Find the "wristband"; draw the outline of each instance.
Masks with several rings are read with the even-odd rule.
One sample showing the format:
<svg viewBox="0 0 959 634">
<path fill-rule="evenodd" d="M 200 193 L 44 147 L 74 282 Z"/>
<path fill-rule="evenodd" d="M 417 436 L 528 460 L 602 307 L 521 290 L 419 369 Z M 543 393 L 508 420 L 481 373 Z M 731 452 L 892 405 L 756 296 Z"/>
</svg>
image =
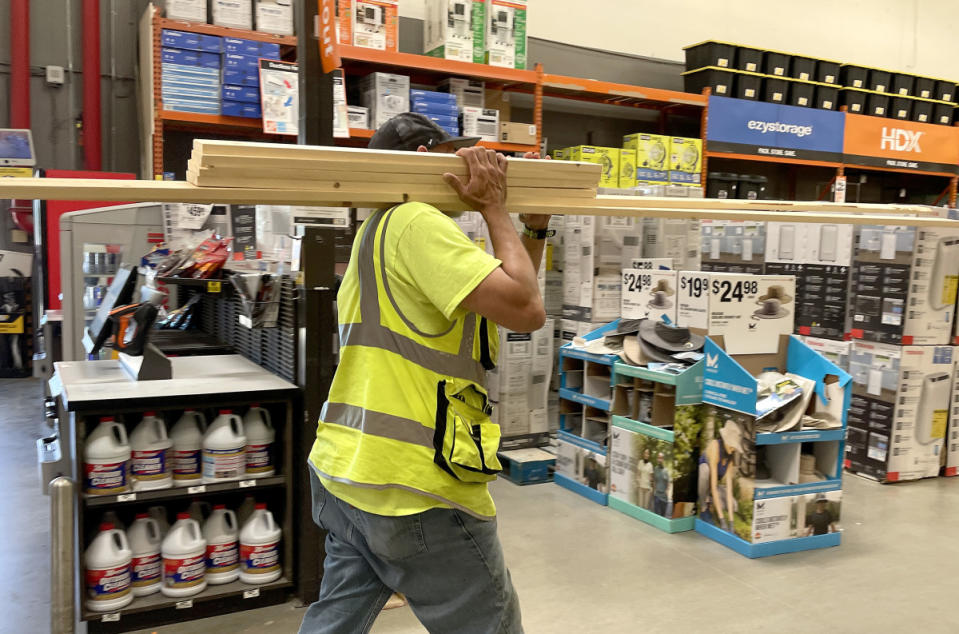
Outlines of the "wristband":
<svg viewBox="0 0 959 634">
<path fill-rule="evenodd" d="M 524 224 L 523 235 L 535 240 L 543 240 L 555 236 L 556 232 L 555 230 L 547 229 L 533 229 Z"/>
</svg>

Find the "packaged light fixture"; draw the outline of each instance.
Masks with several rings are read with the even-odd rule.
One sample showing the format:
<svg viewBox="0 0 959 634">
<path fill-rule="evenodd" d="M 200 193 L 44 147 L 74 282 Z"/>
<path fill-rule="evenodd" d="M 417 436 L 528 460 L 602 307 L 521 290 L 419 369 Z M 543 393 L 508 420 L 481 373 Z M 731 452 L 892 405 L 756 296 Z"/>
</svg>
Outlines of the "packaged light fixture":
<svg viewBox="0 0 959 634">
<path fill-rule="evenodd" d="M 944 237 L 939 240 L 936 251 L 935 260 L 930 280 L 930 304 L 933 309 L 940 310 L 954 306 L 957 298 L 957 287 L 959 287 L 959 237 Z"/>
<path fill-rule="evenodd" d="M 368 0 L 364 1 L 346 0 L 337 0 L 338 26 L 338 37 L 341 42 L 361 47 L 393 51 L 397 51 L 398 0 Z"/>
<path fill-rule="evenodd" d="M 824 261 L 833 262 L 837 260 L 837 247 L 838 229 L 837 225 L 831 224 L 826 224 L 821 227 L 820 236 L 820 242 L 819 259 Z"/>
<path fill-rule="evenodd" d="M 795 257 L 795 225 L 785 224 L 780 227 L 779 241 L 779 259 L 786 260 L 793 260 Z"/>
<path fill-rule="evenodd" d="M 527 4 L 525 0 L 490 0 L 486 23 L 486 63 L 495 66 L 526 69 L 526 24 Z"/>
<path fill-rule="evenodd" d="M 924 446 L 945 438 L 951 394 L 951 375 L 943 371 L 925 376 L 919 401 L 919 409 L 916 419 L 915 440 Z"/>
</svg>

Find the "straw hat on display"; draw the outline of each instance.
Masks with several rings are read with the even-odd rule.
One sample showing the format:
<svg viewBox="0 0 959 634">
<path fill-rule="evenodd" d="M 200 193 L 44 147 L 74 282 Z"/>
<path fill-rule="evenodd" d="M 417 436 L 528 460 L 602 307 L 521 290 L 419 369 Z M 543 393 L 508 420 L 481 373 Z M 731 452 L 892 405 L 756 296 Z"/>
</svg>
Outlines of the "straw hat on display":
<svg viewBox="0 0 959 634">
<path fill-rule="evenodd" d="M 786 304 L 791 302 L 793 298 L 787 294 L 785 288 L 780 285 L 772 285 L 767 290 L 766 294 L 758 298 L 757 304 L 761 304 L 769 299 L 777 299 L 782 304 Z"/>
<path fill-rule="evenodd" d="M 654 309 L 667 309 L 672 307 L 672 303 L 667 298 L 668 294 L 664 291 L 658 290 L 653 293 L 652 300 L 648 303 L 648 307 Z"/>
<path fill-rule="evenodd" d="M 674 290 L 670 286 L 668 279 L 663 278 L 658 280 L 656 286 L 653 290 L 653 292 L 663 292 L 665 295 L 670 296 L 674 294 Z"/>
<path fill-rule="evenodd" d="M 753 318 L 760 319 L 777 319 L 782 318 L 788 315 L 789 311 L 783 308 L 779 299 L 771 298 L 762 302 L 762 307 L 753 312 Z"/>
</svg>

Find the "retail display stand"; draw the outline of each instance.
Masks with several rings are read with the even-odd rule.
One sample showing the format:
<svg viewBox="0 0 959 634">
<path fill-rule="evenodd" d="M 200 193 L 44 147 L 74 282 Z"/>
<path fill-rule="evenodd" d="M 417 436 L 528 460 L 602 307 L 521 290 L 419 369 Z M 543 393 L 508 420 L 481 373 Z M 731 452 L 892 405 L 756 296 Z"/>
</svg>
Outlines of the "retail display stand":
<svg viewBox="0 0 959 634">
<path fill-rule="evenodd" d="M 619 362 L 613 364 L 615 398 L 625 399 L 628 416 L 613 416 L 610 446 L 610 485 L 608 506 L 669 533 L 688 531 L 694 529 L 697 491 L 696 472 L 703 419 L 702 393 L 703 365 L 701 360 L 677 376 Z M 666 478 L 660 479 L 662 469 Z"/>
<path fill-rule="evenodd" d="M 752 558 L 839 545 L 838 519 L 841 504 L 842 472 L 847 413 L 851 399 L 852 377 L 792 335 L 783 335 L 775 353 L 732 356 L 725 351 L 722 337 L 709 337 L 706 342 L 703 387 L 704 415 L 699 466 L 699 507 L 695 527 L 698 532 Z M 756 428 L 760 390 L 756 377 L 771 368 L 816 381 L 808 412 L 835 421 L 835 426 L 823 429 L 802 429 L 777 433 L 757 433 Z"/>
<path fill-rule="evenodd" d="M 88 632 L 115 632 L 146 628 L 284 602 L 295 578 L 293 515 L 293 470 L 301 467 L 293 462 L 293 417 L 297 387 L 238 355 L 172 357 L 172 380 L 132 381 L 116 360 L 57 362 L 50 388 L 57 399 L 62 449 L 65 457 L 64 473 L 82 483 L 85 472 L 84 441 L 102 416 L 115 416 L 131 428 L 146 411 L 154 411 L 171 424 L 185 409 L 210 410 L 233 408 L 242 410 L 256 402 L 269 412 L 277 434 L 272 451 L 277 474 L 272 476 L 142 491 L 129 490 L 107 494 L 80 494 L 74 513 L 65 520 L 73 523 L 76 559 L 72 569 L 55 573 L 76 576 L 75 621 L 86 622 Z M 121 522 L 129 526 L 136 513 L 161 505 L 171 520 L 195 501 L 226 504 L 230 508 L 238 508 L 247 495 L 267 504 L 283 533 L 280 549 L 282 576 L 269 584 L 250 585 L 237 581 L 221 585 L 212 585 L 190 598 L 172 598 L 159 593 L 137 598 L 127 606 L 114 612 L 93 612 L 85 606 L 83 552 L 92 539 L 104 513 L 112 511 Z"/>
</svg>

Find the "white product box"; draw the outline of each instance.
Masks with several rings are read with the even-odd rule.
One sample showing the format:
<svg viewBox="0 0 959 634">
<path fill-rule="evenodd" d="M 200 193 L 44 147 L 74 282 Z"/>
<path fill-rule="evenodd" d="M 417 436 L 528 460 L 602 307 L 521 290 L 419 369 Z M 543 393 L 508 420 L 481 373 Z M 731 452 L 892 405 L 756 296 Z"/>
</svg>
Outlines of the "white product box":
<svg viewBox="0 0 959 634">
<path fill-rule="evenodd" d="M 621 318 L 626 319 L 641 319 L 646 318 L 676 324 L 676 298 L 678 275 L 675 270 L 633 269 L 623 269 L 621 295 Z"/>
<path fill-rule="evenodd" d="M 769 353 L 778 352 L 780 336 L 793 333 L 795 313 L 795 277 L 682 271 L 679 275 L 677 317 L 677 325 L 703 330 L 708 335 L 720 335 L 724 337 L 726 351 L 731 355 Z"/>
<path fill-rule="evenodd" d="M 490 398 L 494 403 L 495 420 L 501 427 L 503 437 L 548 432 L 547 411 L 551 376 L 553 365 L 553 343 L 555 328 L 553 320 L 548 319 L 541 330 L 531 333 L 516 333 L 499 327 L 500 344 L 497 368 L 489 373 L 487 384 Z"/>
<path fill-rule="evenodd" d="M 463 107 L 461 115 L 462 119 L 462 136 L 477 136 L 486 141 L 496 142 L 499 130 L 499 111 L 497 110 L 473 107 Z"/>
<path fill-rule="evenodd" d="M 956 368 L 954 372 L 951 407 L 948 433 L 945 441 L 947 454 L 944 474 L 947 476 L 954 476 L 959 475 L 959 359 L 957 359 Z M 959 347 L 957 347 L 957 356 L 959 356 Z"/>
<path fill-rule="evenodd" d="M 211 15 L 213 24 L 218 26 L 241 29 L 253 30 L 253 0 L 210 0 Z"/>
<path fill-rule="evenodd" d="M 337 0 L 338 24 L 338 41 L 366 48 L 396 51 L 398 46 L 398 0 Z"/>
<path fill-rule="evenodd" d="M 952 346 L 901 346 L 860 341 L 854 341 L 851 352 L 850 373 L 854 378 L 853 393 L 848 418 L 847 461 L 851 470 L 884 481 L 910 480 L 937 476 L 939 472 L 953 394 L 957 349 Z"/>
<path fill-rule="evenodd" d="M 805 344 L 842 369 L 849 372 L 849 359 L 851 350 L 852 342 L 804 336 L 802 339 Z"/>
<path fill-rule="evenodd" d="M 176 20 L 180 20 L 203 23 L 207 23 L 207 0 L 164 0 L 163 5 L 165 12 L 165 17 Z"/>
<path fill-rule="evenodd" d="M 256 30 L 279 35 L 294 35 L 293 4 L 292 0 L 256 0 L 255 10 Z"/>
<path fill-rule="evenodd" d="M 369 110 L 367 107 L 351 105 L 347 107 L 347 114 L 348 124 L 350 128 L 370 129 Z"/>
<path fill-rule="evenodd" d="M 670 258 L 635 258 L 630 261 L 628 268 L 646 270 L 673 270 L 673 260 Z"/>
<path fill-rule="evenodd" d="M 409 111 L 410 104 L 409 100 L 410 80 L 408 76 L 402 75 L 376 72 L 365 76 L 360 83 L 361 98 L 364 106 L 368 109 L 372 129 L 376 129 L 395 116 Z"/>
<path fill-rule="evenodd" d="M 423 25 L 424 53 L 429 56 L 468 62 L 474 62 L 474 49 L 476 45 L 482 47 L 485 22 L 485 2 L 474 2 L 470 0 L 426 0 L 425 13 Z"/>
<path fill-rule="evenodd" d="M 455 95 L 458 107 L 462 110 L 464 107 L 485 108 L 485 82 L 480 80 L 461 78 L 447 78 L 437 86 L 440 91 L 451 93 Z"/>
<path fill-rule="evenodd" d="M 765 272 L 763 267 L 765 254 L 766 222 L 749 221 L 703 220 L 701 224 L 702 246 L 700 251 L 703 269 L 719 272 L 735 272 L 761 274 Z"/>
<path fill-rule="evenodd" d="M 673 270 L 699 270 L 701 265 L 701 255 L 700 247 L 701 235 L 700 222 L 696 220 L 689 220 L 654 218 L 644 218 L 643 223 L 643 230 L 644 242 L 642 252 L 642 258 L 670 258 L 673 262 Z"/>
<path fill-rule="evenodd" d="M 527 64 L 527 0 L 489 0 L 486 18 L 485 41 L 486 53 L 485 60 L 488 65 L 524 69 Z"/>
<path fill-rule="evenodd" d="M 766 225 L 765 256 L 767 262 L 814 264 L 833 266 L 850 266 L 852 259 L 854 230 L 852 225 L 846 225 L 823 223 L 785 223 L 771 222 Z"/>
</svg>

